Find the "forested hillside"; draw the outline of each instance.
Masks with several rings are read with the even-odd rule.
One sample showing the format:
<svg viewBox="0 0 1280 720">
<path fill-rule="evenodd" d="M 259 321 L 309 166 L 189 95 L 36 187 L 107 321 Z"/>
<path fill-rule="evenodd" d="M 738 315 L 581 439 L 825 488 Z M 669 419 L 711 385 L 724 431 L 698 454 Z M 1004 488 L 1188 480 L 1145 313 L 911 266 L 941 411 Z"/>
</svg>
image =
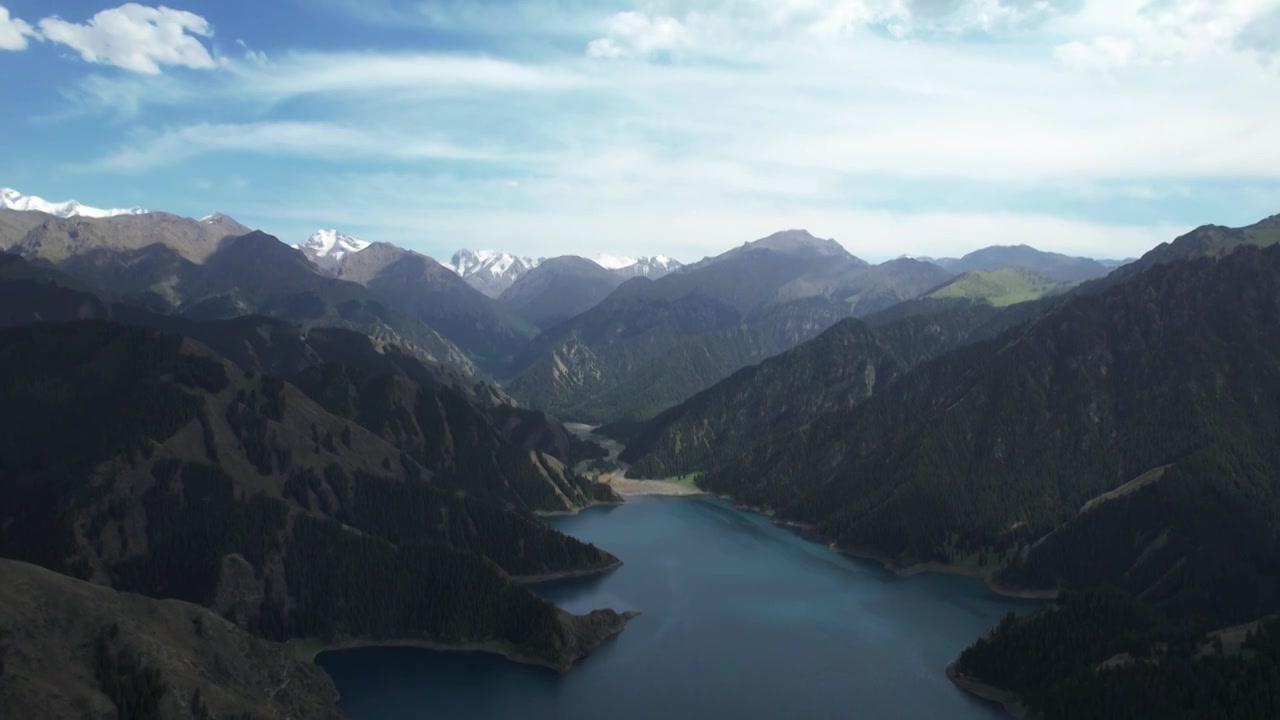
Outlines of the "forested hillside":
<svg viewBox="0 0 1280 720">
<path fill-rule="evenodd" d="M 998 312 L 988 305 L 960 303 L 934 313 L 924 314 L 876 328 L 856 319 L 845 319 L 814 340 L 753 367 L 747 368 L 642 425 L 619 458 L 633 464 L 629 476 L 658 478 L 687 475 L 726 464 L 764 435 L 789 432 L 826 413 L 849 409 L 874 394 L 883 392 L 894 380 L 911 367 L 982 335 Z"/>
<path fill-rule="evenodd" d="M 294 657 L 286 646 L 253 637 L 210 610 L 187 603 L 150 599 L 67 577 L 29 564 L 0 559 L 0 716 L 7 718 L 119 717 L 137 720 L 239 718 L 259 719 L 292 717 L 334 720 L 342 717 L 337 707 L 338 692 L 321 668 Z"/>
<path fill-rule="evenodd" d="M 836 242 L 818 240 L 805 233 L 791 232 L 765 238 L 654 281 L 638 279 L 627 282 L 593 308 L 539 335 L 517 364 L 518 374 L 506 387 L 520 401 L 570 420 L 597 422 L 647 419 L 746 366 L 804 343 L 844 317 L 869 315 L 933 289 L 950 275 L 931 264 L 905 260 L 871 266 L 845 252 Z"/>
<path fill-rule="evenodd" d="M 1009 699 L 1046 720 L 1125 720 L 1141 717 L 1195 720 L 1259 720 L 1280 715 L 1280 621 L 1271 620 L 1205 633 L 1176 622 L 1127 594 L 1107 591 L 1070 594 L 1051 609 L 1020 620 L 1010 616 L 961 655 L 948 672 L 963 688 L 978 683 L 1017 697 Z"/>
<path fill-rule="evenodd" d="M 0 410 L 7 432 L 0 440 L 0 554 L 133 592 L 203 604 L 265 638 L 418 638 L 449 642 L 502 642 L 531 660 L 562 669 L 623 626 L 616 613 L 571 617 L 511 581 L 510 576 L 604 570 L 617 564 L 615 558 L 540 524 L 520 507 L 537 507 L 538 498 L 515 478 L 537 478 L 538 468 L 525 451 L 512 448 L 495 467 L 524 466 L 515 475 L 473 476 L 450 464 L 475 461 L 474 446 L 431 458 L 441 465 L 433 472 L 404 451 L 350 419 L 327 412 L 296 387 L 269 376 L 247 374 L 206 348 L 180 336 L 98 322 L 23 327 L 0 332 L 0 391 L 8 400 Z M 464 397 L 432 394 L 419 405 L 468 407 Z M 435 415 L 433 438 L 449 438 L 456 415 Z M 474 434 L 485 426 L 477 418 L 457 435 Z M 388 374 L 390 385 L 413 386 Z"/>
<path fill-rule="evenodd" d="M 1240 457 L 1236 465 L 1250 477 L 1258 469 L 1275 468 L 1277 368 L 1277 284 L 1280 280 L 1280 252 L 1246 248 L 1225 258 L 1160 266 L 1106 293 L 1074 298 L 1037 320 L 990 341 L 968 346 L 924 365 L 854 410 L 826 416 L 797 431 L 762 441 L 738 462 L 707 475 L 705 485 L 749 502 L 776 507 L 785 517 L 811 523 L 843 546 L 883 553 L 902 566 L 923 561 L 954 562 L 985 553 L 992 563 L 1071 520 L 1086 503 L 1155 469 L 1223 452 Z M 1271 489 L 1242 491 L 1230 495 L 1257 504 L 1270 499 Z"/>
</svg>

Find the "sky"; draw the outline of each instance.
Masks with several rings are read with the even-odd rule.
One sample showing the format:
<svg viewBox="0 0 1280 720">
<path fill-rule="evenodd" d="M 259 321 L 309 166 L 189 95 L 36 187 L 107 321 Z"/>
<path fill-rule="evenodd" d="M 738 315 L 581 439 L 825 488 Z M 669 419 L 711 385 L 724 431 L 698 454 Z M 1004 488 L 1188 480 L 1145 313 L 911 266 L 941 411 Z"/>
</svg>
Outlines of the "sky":
<svg viewBox="0 0 1280 720">
<path fill-rule="evenodd" d="M 783 229 L 804 228 L 874 262 L 902 255 L 955 256 L 986 245 L 1023 243 L 1053 251 L 1107 258 L 1132 258 L 1201 224 L 1246 225 L 1280 210 L 1280 0 L 172 0 L 174 7 L 81 0 L 0 0 L 0 184 L 55 201 L 73 199 L 99 207 L 141 206 L 197 218 L 218 211 L 293 243 L 322 226 L 448 258 L 459 247 L 500 249 L 524 255 L 666 254 L 688 262 Z"/>
</svg>

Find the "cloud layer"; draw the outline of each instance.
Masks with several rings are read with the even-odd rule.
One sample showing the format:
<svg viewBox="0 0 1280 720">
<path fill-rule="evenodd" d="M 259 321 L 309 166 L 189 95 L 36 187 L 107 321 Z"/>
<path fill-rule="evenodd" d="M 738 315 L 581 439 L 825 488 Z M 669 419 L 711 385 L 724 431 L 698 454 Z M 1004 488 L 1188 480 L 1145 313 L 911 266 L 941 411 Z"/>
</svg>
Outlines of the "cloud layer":
<svg viewBox="0 0 1280 720">
<path fill-rule="evenodd" d="M 189 13 L 129 5 L 101 13 L 71 33 L 89 61 L 123 66 L 135 72 L 95 72 L 67 90 L 81 116 L 111 118 L 118 127 L 87 151 L 76 166 L 88 176 L 151 182 L 232 170 L 245 194 L 220 204 L 287 236 L 320 223 L 440 254 L 456 244 L 495 245 L 534 254 L 586 252 L 605 244 L 613 251 L 694 258 L 785 227 L 805 226 L 875 260 L 903 253 L 945 255 L 992 243 L 1028 243 L 1049 249 L 1103 256 L 1133 256 L 1195 224 L 1245 222 L 1279 210 L 1280 152 L 1270 120 L 1280 113 L 1280 0 L 618 0 L 613 2 L 502 0 L 494 5 L 327 0 L 369 38 L 405 24 L 441 40 L 388 48 L 375 40 L 322 46 L 286 39 L 257 51 L 238 43 L 233 58 L 208 51 L 211 23 Z M 214 68 L 216 73 L 164 73 L 165 67 Z"/>
</svg>

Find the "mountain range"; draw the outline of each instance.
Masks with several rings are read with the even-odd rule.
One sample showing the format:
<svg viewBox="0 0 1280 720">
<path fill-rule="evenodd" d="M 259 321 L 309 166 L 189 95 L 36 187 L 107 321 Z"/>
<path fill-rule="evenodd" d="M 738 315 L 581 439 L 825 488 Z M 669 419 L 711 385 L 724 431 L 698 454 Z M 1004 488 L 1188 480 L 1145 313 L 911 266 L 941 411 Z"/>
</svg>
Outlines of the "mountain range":
<svg viewBox="0 0 1280 720">
<path fill-rule="evenodd" d="M 448 267 L 468 281 L 471 285 L 490 297 L 498 299 L 524 276 L 539 267 L 547 259 L 541 258 L 519 257 L 505 252 L 461 249 L 452 256 Z M 607 270 L 621 281 L 633 277 L 646 277 L 657 278 L 679 269 L 682 265 L 676 260 L 663 256 L 633 258 L 606 254 L 590 259 L 573 256 Z"/>
<path fill-rule="evenodd" d="M 0 188 L 0 209 L 39 212 L 63 218 L 76 217 L 102 218 L 123 215 L 144 215 L 147 211 L 137 207 L 126 209 L 102 209 L 83 205 L 77 201 L 51 202 L 36 196 L 28 196 L 9 188 Z"/>
<path fill-rule="evenodd" d="M 956 274 L 1014 268 L 1032 272 L 1062 283 L 1076 283 L 1106 276 L 1116 267 L 1124 263 L 1113 261 L 1104 261 L 1041 251 L 1026 245 L 1011 246 L 995 246 L 977 250 L 958 259 L 944 258 L 930 261 Z"/>
<path fill-rule="evenodd" d="M 869 314 L 934 289 L 951 275 L 929 263 L 901 260 L 874 267 L 851 255 L 834 241 L 821 240 L 803 231 L 790 231 L 763 238 L 655 280 L 634 279 L 624 283 L 588 311 L 543 331 L 516 362 L 517 375 L 506 387 L 518 400 L 568 418 L 594 422 L 644 418 L 708 386 L 737 370 L 813 337 L 845 316 Z"/>
</svg>

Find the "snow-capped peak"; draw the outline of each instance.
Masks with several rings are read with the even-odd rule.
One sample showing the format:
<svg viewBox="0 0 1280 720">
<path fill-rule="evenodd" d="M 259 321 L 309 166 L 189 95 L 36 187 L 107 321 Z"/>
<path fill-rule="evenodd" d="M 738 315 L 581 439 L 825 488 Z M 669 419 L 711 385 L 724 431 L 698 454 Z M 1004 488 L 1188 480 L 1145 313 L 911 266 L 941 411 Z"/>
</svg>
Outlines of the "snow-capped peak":
<svg viewBox="0 0 1280 720">
<path fill-rule="evenodd" d="M 368 247 L 371 243 L 354 236 L 343 233 L 333 229 L 321 229 L 312 234 L 306 241 L 295 246 L 316 262 L 330 265 L 338 262 L 347 254 L 361 251 Z"/>
<path fill-rule="evenodd" d="M 369 247 L 370 243 L 350 234 L 339 232 L 334 229 L 322 229 L 311 234 L 306 241 L 297 246 L 299 250 L 309 250 L 314 251 L 317 258 L 332 258 L 337 261 L 350 252 L 359 252 Z"/>
<path fill-rule="evenodd" d="M 77 217 L 100 218 L 128 215 L 144 215 L 147 211 L 138 207 L 123 209 L 103 209 L 86 206 L 74 200 L 62 202 L 51 202 L 35 196 L 26 196 L 14 189 L 4 188 L 0 190 L 0 208 L 22 211 L 37 211 L 63 218 Z"/>
<path fill-rule="evenodd" d="M 518 257 L 508 253 L 490 250 L 472 250 L 462 249 L 453 255 L 448 267 L 464 278 L 479 274 L 483 274 L 496 278 L 510 279 L 512 282 L 524 273 L 538 266 L 542 260 L 525 257 Z"/>
<path fill-rule="evenodd" d="M 520 277 L 541 264 L 543 258 L 520 257 L 508 253 L 490 250 L 475 250 L 461 249 L 454 254 L 447 266 L 474 287 L 490 297 L 498 297 Z"/>
<path fill-rule="evenodd" d="M 656 279 L 676 271 L 683 267 L 682 263 L 664 255 L 644 256 L 632 260 L 629 264 L 612 267 L 601 260 L 597 259 L 598 263 L 625 277 L 645 277 Z M 611 256 L 603 256 L 601 257 L 620 261 L 624 259 Z"/>
<path fill-rule="evenodd" d="M 612 270 L 619 270 L 633 266 L 639 261 L 639 259 L 630 257 L 605 254 L 601 254 L 594 257 L 595 262 L 602 267 Z"/>
</svg>

